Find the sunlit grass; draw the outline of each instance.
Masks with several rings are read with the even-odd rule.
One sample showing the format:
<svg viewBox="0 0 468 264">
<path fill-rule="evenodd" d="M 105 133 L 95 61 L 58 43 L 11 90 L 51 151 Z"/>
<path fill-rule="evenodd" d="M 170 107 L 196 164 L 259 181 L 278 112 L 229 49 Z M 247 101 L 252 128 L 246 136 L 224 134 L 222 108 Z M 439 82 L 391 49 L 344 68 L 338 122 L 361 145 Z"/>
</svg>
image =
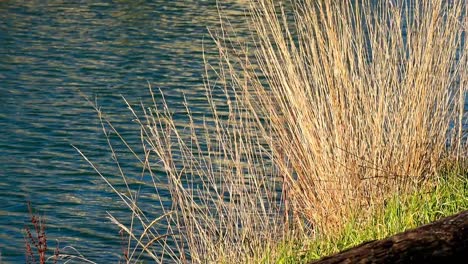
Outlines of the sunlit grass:
<svg viewBox="0 0 468 264">
<path fill-rule="evenodd" d="M 314 229 L 328 229 L 331 233 L 345 224 L 354 207 L 370 207 L 386 199 L 389 194 L 406 192 L 419 188 L 433 177 L 447 152 L 447 132 L 455 133 L 452 144 L 455 156 L 463 147 L 456 134 L 460 131 L 449 129 L 452 123 L 461 122 L 467 85 L 466 70 L 466 36 L 461 25 L 466 19 L 465 1 L 408 1 L 415 5 L 409 8 L 406 1 L 364 1 L 354 4 L 350 1 L 296 1 L 293 26 L 273 1 L 255 1 L 253 25 L 257 42 L 256 58 L 267 84 L 259 80 L 257 72 L 248 70 L 251 61 L 238 59 L 245 71 L 235 75 L 253 112 L 269 121 L 259 120 L 258 125 L 263 129 L 265 138 L 271 138 L 270 146 L 275 163 L 279 168 L 288 188 L 287 197 L 293 217 L 299 227 L 304 224 L 299 219 L 304 218 L 311 222 Z"/>
<path fill-rule="evenodd" d="M 344 228 L 340 233 L 318 236 L 315 240 L 297 242 L 287 241 L 275 250 L 278 255 L 277 263 L 304 263 L 322 258 L 368 241 L 382 239 L 390 236 L 434 221 L 457 213 L 464 210 L 468 210 L 468 185 L 467 168 L 453 168 L 443 172 L 438 179 L 437 185 L 419 190 L 408 194 L 391 196 L 382 207 L 376 208 L 370 212 L 357 210 L 355 215 L 349 219 Z M 367 213 L 368 217 L 364 218 L 358 214 Z M 263 263 L 269 263 L 267 255 Z"/>
</svg>

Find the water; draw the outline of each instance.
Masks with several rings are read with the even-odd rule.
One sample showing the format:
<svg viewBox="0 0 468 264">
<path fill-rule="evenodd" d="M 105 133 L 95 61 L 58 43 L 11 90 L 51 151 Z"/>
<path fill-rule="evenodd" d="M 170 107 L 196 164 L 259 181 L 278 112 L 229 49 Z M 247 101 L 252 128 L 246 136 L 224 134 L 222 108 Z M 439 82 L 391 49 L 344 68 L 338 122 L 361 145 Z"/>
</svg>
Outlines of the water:
<svg viewBox="0 0 468 264">
<path fill-rule="evenodd" d="M 203 72 L 202 45 L 213 48 L 207 28 L 216 28 L 218 23 L 216 0 L 181 1 L 146 0 L 118 1 L 38 1 L 0 1 L 0 242 L 1 261 L 8 263 L 24 263 L 24 225 L 28 222 L 27 201 L 32 201 L 34 208 L 46 216 L 48 239 L 52 248 L 58 240 L 61 247 L 73 246 L 89 259 L 101 263 L 116 263 L 122 250 L 118 230 L 106 217 L 108 211 L 126 220 L 128 212 L 118 198 L 80 156 L 72 145 L 79 148 L 99 165 L 100 169 L 117 182 L 118 175 L 96 113 L 83 97 L 85 95 L 96 101 L 129 142 L 137 146 L 139 142 L 139 131 L 121 97 L 125 97 L 133 104 L 150 101 L 147 82 L 163 90 L 170 105 L 175 109 L 181 108 L 182 92 L 186 93 L 199 112 L 203 112 Z M 242 20 L 244 9 L 248 6 L 241 0 L 223 1 L 229 18 L 234 22 Z M 126 173 L 139 175 L 135 159 L 124 159 Z M 159 213 L 156 202 L 154 208 L 154 217 Z"/>
</svg>

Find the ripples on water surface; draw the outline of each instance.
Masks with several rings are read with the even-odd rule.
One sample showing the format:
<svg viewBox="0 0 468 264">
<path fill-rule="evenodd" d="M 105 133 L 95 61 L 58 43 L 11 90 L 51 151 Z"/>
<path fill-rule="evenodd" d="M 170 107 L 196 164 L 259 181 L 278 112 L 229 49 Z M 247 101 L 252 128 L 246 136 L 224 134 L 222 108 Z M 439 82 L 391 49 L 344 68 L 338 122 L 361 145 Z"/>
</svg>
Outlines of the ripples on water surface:
<svg viewBox="0 0 468 264">
<path fill-rule="evenodd" d="M 218 20 L 215 0 L 183 1 L 107 1 L 0 1 L 0 200 L 0 252 L 3 261 L 22 263 L 24 259 L 23 225 L 28 221 L 26 201 L 32 201 L 35 208 L 47 217 L 47 232 L 50 240 L 60 240 L 60 246 L 73 245 L 90 259 L 102 263 L 116 263 L 121 247 L 117 228 L 106 219 L 106 210 L 124 219 L 129 215 L 116 196 L 80 157 L 71 145 L 75 145 L 96 162 L 107 175 L 117 174 L 108 149 L 96 114 L 80 95 L 79 91 L 93 99 L 97 98 L 99 105 L 129 141 L 138 144 L 139 131 L 120 96 L 124 96 L 133 104 L 149 101 L 147 81 L 160 88 L 166 93 L 169 104 L 176 109 L 181 106 L 181 93 L 185 92 L 199 113 L 204 112 L 202 82 L 203 67 L 202 46 L 211 43 L 206 27 L 216 27 Z M 228 15 L 232 21 L 240 21 L 246 7 L 244 1 L 223 1 L 228 9 Z M 126 173 L 139 173 L 136 166 L 126 166 Z M 123 164 L 135 165 L 135 160 L 129 160 Z"/>
</svg>

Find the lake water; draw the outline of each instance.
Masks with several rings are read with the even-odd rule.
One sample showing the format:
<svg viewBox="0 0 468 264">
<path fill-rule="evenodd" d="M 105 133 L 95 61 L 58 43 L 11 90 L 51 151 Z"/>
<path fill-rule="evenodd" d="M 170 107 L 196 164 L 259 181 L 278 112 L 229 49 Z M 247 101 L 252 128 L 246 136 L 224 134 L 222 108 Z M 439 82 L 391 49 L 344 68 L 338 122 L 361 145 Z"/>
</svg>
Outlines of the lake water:
<svg viewBox="0 0 468 264">
<path fill-rule="evenodd" d="M 121 253 L 119 229 L 106 218 L 108 211 L 124 219 L 128 218 L 128 211 L 119 200 L 71 145 L 78 147 L 96 163 L 111 178 L 118 175 L 96 113 L 83 97 L 83 94 L 95 100 L 132 145 L 139 145 L 139 131 L 121 97 L 125 97 L 133 104 L 150 101 L 147 82 L 161 89 L 167 96 L 168 103 L 175 109 L 182 108 L 182 93 L 186 93 L 193 107 L 202 113 L 204 109 L 203 75 L 204 71 L 202 52 L 203 43 L 208 50 L 213 47 L 207 28 L 216 28 L 219 22 L 215 0 L 168 1 L 164 0 L 98 1 L 0 1 L 0 247 L 1 261 L 8 263 L 24 263 L 24 225 L 28 222 L 27 201 L 31 201 L 34 208 L 46 217 L 49 246 L 54 247 L 57 239 L 61 247 L 73 246 L 89 259 L 101 263 L 116 263 Z M 246 3 L 241 0 L 222 1 L 228 16 L 234 23 L 243 19 Z M 123 160 L 128 174 L 139 173 L 134 159 Z M 159 213 L 154 202 L 154 217 Z"/>
</svg>

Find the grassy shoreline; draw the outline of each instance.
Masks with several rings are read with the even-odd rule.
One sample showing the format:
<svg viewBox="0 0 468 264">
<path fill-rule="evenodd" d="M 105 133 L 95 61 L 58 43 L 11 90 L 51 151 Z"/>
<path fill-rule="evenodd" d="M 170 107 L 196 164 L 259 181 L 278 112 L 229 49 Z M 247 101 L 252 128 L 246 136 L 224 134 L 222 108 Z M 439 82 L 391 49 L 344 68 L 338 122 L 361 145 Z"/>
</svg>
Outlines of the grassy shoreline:
<svg viewBox="0 0 468 264">
<path fill-rule="evenodd" d="M 436 181 L 420 190 L 402 195 L 398 194 L 392 196 L 384 204 L 372 210 L 357 212 L 355 216 L 351 218 L 340 233 L 329 236 L 318 236 L 314 239 L 297 243 L 286 242 L 279 246 L 274 254 L 278 254 L 277 263 L 304 263 L 319 259 L 347 249 L 368 241 L 382 239 L 407 230 L 421 226 L 468 209 L 468 168 L 464 166 L 453 166 L 440 172 Z M 271 256 L 266 256 L 259 262 L 264 263 L 270 263 Z M 369 214 L 364 222 L 359 215 L 363 213 Z"/>
<path fill-rule="evenodd" d="M 143 175 L 150 177 L 156 194 L 161 191 L 157 182 L 163 179 L 171 204 L 165 206 L 160 199 L 162 214 L 157 217 L 139 208 L 139 192 L 126 183 L 130 176 L 120 171 L 123 188 L 117 189 L 82 152 L 78 151 L 122 200 L 129 211 L 129 219 L 122 221 L 110 215 L 109 219 L 129 237 L 124 262 L 135 263 L 145 256 L 157 262 L 228 263 L 232 261 L 250 263 L 298 262 L 321 257 L 369 239 L 377 239 L 432 220 L 466 207 L 466 178 L 454 177 L 449 174 L 466 175 L 465 167 L 444 168 L 444 157 L 460 160 L 467 156 L 465 100 L 468 90 L 468 53 L 466 28 L 467 10 L 465 1 L 415 0 L 414 6 L 404 1 L 365 0 L 355 5 L 348 1 L 294 1 L 291 15 L 273 0 L 250 0 L 249 28 L 254 44 L 237 42 L 236 31 L 220 12 L 221 28 L 212 35 L 219 52 L 219 62 L 211 66 L 206 58 L 205 81 L 206 102 L 210 110 L 201 117 L 193 114 L 187 102 L 184 123 L 175 117 L 162 92 L 158 95 L 150 88 L 153 105 L 137 108 L 127 103 L 140 129 L 143 154 L 135 152 L 96 107 L 116 165 L 121 168 L 107 131 L 114 131 L 137 160 Z M 223 98 L 214 98 L 214 91 Z M 160 222 L 166 229 L 162 233 Z"/>
<path fill-rule="evenodd" d="M 468 168 L 466 164 L 462 166 L 452 166 L 440 172 L 436 181 L 422 189 L 412 193 L 393 195 L 381 206 L 369 210 L 356 212 L 356 217 L 352 217 L 341 232 L 336 234 L 328 234 L 323 236 L 319 234 L 312 238 L 298 240 L 291 238 L 284 241 L 257 259 L 251 259 L 251 263 L 278 263 L 282 264 L 307 263 L 339 252 L 368 241 L 379 240 L 457 213 L 464 210 L 468 210 Z M 67 258 L 88 261 L 84 258 L 66 254 L 57 247 L 48 250 L 43 223 L 44 219 L 30 211 L 31 220 L 37 236 L 42 234 L 41 239 L 34 238 L 28 226 L 25 230 L 27 234 L 26 247 L 26 263 L 35 263 L 35 254 L 33 248 L 38 251 L 39 263 L 47 263 L 51 261 L 56 264 L 59 259 Z M 365 219 L 358 215 L 364 213 L 368 215 Z M 224 259 L 223 263 L 232 263 L 228 260 Z M 46 254 L 51 255 L 46 259 Z M 40 243 L 33 247 L 34 243 Z"/>
</svg>

